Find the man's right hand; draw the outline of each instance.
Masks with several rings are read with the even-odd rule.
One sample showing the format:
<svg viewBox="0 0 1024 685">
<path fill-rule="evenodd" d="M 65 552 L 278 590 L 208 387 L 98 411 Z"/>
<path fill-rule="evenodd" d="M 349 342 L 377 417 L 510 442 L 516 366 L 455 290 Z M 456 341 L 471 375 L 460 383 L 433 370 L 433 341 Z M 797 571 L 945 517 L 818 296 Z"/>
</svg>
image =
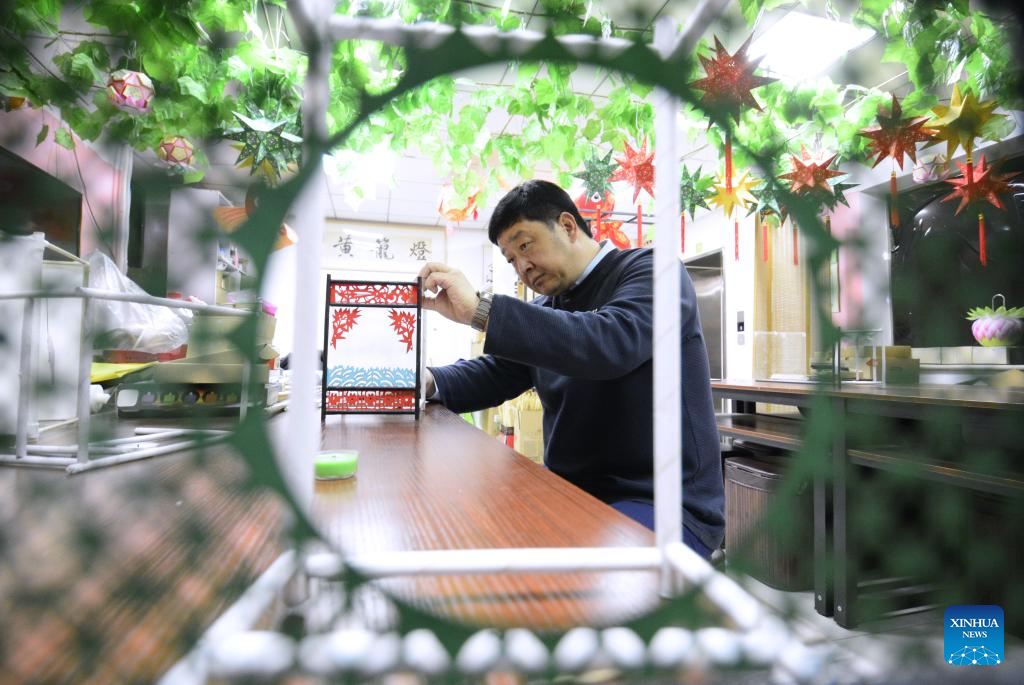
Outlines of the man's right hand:
<svg viewBox="0 0 1024 685">
<path fill-rule="evenodd" d="M 442 263 L 431 262 L 425 265 L 419 274 L 423 281 L 423 289 L 428 292 L 437 293 L 436 297 L 425 297 L 423 304 L 425 308 L 437 311 L 447 318 L 469 326 L 480 300 L 475 290 L 463 273 Z"/>
</svg>

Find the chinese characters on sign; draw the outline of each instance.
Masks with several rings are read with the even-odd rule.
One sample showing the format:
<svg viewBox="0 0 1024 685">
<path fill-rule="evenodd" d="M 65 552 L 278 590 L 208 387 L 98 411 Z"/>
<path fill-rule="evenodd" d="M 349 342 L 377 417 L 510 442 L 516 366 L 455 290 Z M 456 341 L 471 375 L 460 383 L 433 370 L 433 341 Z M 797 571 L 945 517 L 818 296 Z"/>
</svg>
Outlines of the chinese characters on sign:
<svg viewBox="0 0 1024 685">
<path fill-rule="evenodd" d="M 418 270 L 415 265 L 436 259 L 435 255 L 444 253 L 443 239 L 435 243 L 435 237 L 426 231 L 406 230 L 390 230 L 386 236 L 379 231 L 340 229 L 333 229 L 329 227 L 324 236 L 324 242 L 328 260 L 343 268 L 372 268 L 387 265 L 389 270 L 403 264 Z"/>
</svg>

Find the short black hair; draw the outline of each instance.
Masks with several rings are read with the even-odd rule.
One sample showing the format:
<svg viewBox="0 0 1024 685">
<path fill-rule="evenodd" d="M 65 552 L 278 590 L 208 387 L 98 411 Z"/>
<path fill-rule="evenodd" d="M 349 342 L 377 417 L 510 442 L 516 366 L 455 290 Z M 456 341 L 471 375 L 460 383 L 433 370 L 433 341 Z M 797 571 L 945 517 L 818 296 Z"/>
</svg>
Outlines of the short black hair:
<svg viewBox="0 0 1024 685">
<path fill-rule="evenodd" d="M 520 184 L 507 193 L 498 203 L 491 216 L 488 229 L 488 235 L 491 242 L 496 244 L 500 235 L 514 224 L 524 220 L 540 221 L 552 225 L 564 211 L 572 215 L 577 225 L 588 237 L 592 235 L 588 224 L 580 214 L 577 207 L 566 191 L 556 184 L 547 181 L 534 179 Z"/>
</svg>

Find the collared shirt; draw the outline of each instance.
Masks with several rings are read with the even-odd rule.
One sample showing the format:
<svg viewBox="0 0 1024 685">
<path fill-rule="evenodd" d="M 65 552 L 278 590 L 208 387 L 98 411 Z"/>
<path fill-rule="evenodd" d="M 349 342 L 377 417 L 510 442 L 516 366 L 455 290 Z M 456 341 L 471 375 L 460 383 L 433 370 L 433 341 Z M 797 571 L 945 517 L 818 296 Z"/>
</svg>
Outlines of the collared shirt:
<svg viewBox="0 0 1024 685">
<path fill-rule="evenodd" d="M 605 240 L 600 243 L 601 247 L 599 251 L 587 266 L 576 281 L 573 283 L 573 287 L 579 285 L 609 253 L 616 249 L 614 245 L 609 240 Z"/>
</svg>

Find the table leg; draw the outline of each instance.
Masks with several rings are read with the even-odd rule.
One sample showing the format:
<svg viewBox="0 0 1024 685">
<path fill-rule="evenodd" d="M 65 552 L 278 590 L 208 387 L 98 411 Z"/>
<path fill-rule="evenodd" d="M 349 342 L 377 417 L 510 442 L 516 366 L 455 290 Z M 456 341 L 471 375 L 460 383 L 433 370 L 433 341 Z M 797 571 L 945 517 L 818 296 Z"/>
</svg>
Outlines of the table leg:
<svg viewBox="0 0 1024 685">
<path fill-rule="evenodd" d="M 847 446 L 845 422 L 845 401 L 841 398 L 832 398 L 833 415 L 836 425 L 833 437 L 832 462 L 833 539 L 834 549 L 833 567 L 834 575 L 834 614 L 836 622 L 844 628 L 851 628 L 856 624 L 855 607 L 857 599 L 857 554 L 854 541 L 850 538 L 849 517 L 849 494 L 848 480 L 852 466 L 847 460 Z"/>
<path fill-rule="evenodd" d="M 813 505 L 814 527 L 813 547 L 814 553 L 814 578 L 815 608 L 818 613 L 824 616 L 832 616 L 834 605 L 831 556 L 833 547 L 832 542 L 832 495 L 828 475 L 819 469 L 814 478 L 813 485 Z"/>
</svg>

